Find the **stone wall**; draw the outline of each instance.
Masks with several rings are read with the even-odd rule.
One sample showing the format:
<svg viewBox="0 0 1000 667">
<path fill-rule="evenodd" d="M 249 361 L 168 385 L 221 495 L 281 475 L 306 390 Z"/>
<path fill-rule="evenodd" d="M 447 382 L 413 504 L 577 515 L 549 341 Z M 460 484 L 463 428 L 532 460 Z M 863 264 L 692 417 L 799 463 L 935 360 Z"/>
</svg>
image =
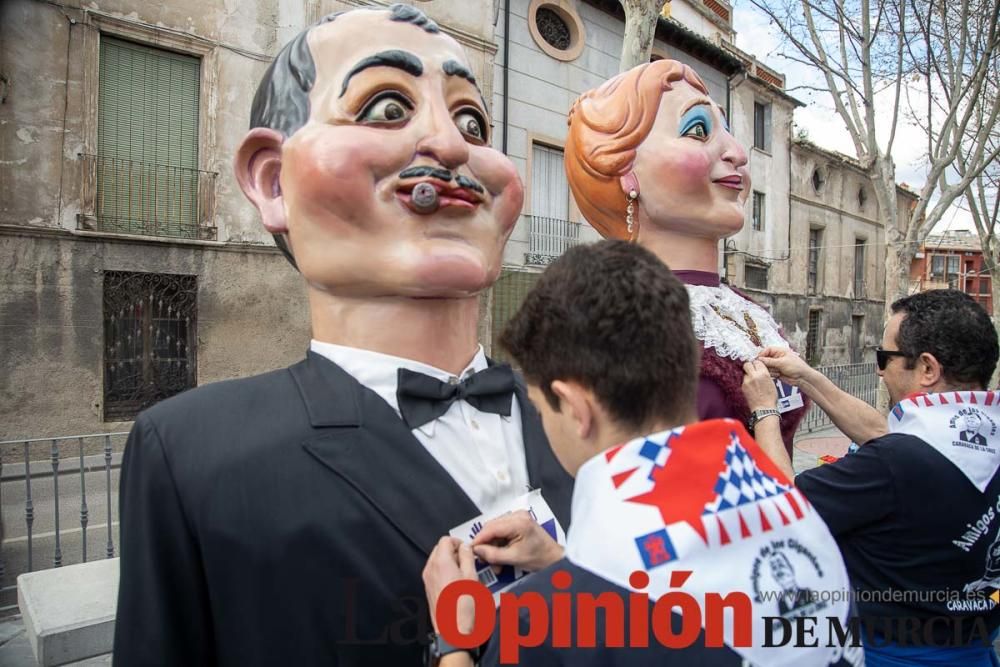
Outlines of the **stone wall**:
<svg viewBox="0 0 1000 667">
<path fill-rule="evenodd" d="M 5 267 L 4 289 L 0 293 L 0 349 L 5 350 L 0 360 L 0 440 L 89 433 L 127 429 L 128 423 L 103 422 L 103 271 L 155 272 L 197 276 L 197 381 L 199 385 L 283 367 L 301 359 L 309 343 L 309 328 L 304 286 L 299 276 L 277 251 L 266 249 L 236 249 L 226 246 L 194 248 L 175 243 L 150 241 L 125 243 L 96 238 L 81 239 L 62 232 L 0 236 L 0 266 Z"/>
<path fill-rule="evenodd" d="M 880 344 L 883 331 L 883 302 L 875 300 L 856 300 L 839 297 L 823 296 L 812 296 L 744 290 L 751 298 L 767 307 L 783 330 L 792 347 L 800 354 L 805 355 L 808 317 L 811 310 L 820 310 L 819 347 L 815 363 L 822 366 L 855 363 L 851 351 L 854 317 L 862 316 L 861 348 L 858 352 L 857 362 L 869 363 L 874 361 L 874 348 Z"/>
</svg>

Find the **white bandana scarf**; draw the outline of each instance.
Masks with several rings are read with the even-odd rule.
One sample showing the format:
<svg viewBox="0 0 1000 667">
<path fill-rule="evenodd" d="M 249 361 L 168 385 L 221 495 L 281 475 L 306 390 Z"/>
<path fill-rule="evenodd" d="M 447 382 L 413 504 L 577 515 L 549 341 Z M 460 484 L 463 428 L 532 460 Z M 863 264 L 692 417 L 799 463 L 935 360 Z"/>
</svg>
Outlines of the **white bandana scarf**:
<svg viewBox="0 0 1000 667">
<path fill-rule="evenodd" d="M 982 493 L 1000 466 L 1000 436 L 997 431 L 1000 420 L 1000 391 L 959 391 L 929 394 L 919 394 L 905 399 L 893 407 L 889 419 L 890 432 L 915 436 L 940 453 L 965 475 Z"/>
<path fill-rule="evenodd" d="M 850 664 L 863 664 L 860 647 L 841 646 L 827 619 L 835 616 L 845 629 L 849 612 L 849 581 L 839 550 L 822 519 L 736 420 L 707 421 L 633 440 L 588 461 L 579 471 L 573 495 L 572 522 L 567 539 L 568 560 L 621 587 L 632 590 L 628 576 L 636 570 L 648 573 L 649 583 L 643 590 L 654 600 L 674 590 L 690 594 L 702 608 L 700 621 L 705 627 L 706 593 L 744 592 L 751 600 L 752 646 L 734 646 L 734 628 L 730 611 L 725 614 L 723 638 L 727 645 L 751 663 L 770 667 L 826 665 L 842 660 Z M 815 617 L 815 647 L 765 646 L 765 624 L 772 624 L 774 638 L 783 636 L 776 625 L 800 617 Z M 690 570 L 691 574 L 682 584 L 672 573 Z"/>
</svg>

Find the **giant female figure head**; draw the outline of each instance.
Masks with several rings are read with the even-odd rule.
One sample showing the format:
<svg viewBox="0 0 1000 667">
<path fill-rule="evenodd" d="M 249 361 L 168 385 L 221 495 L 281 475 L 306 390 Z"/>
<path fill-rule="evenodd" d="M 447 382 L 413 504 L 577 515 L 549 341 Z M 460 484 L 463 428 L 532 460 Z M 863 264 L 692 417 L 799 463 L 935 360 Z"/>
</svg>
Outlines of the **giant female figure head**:
<svg viewBox="0 0 1000 667">
<path fill-rule="evenodd" d="M 647 241 L 650 235 L 677 234 L 713 243 L 740 230 L 744 219 L 743 209 L 750 186 L 746 152 L 731 135 L 723 110 L 711 100 L 704 82 L 691 68 L 675 60 L 662 60 L 635 67 L 578 98 L 570 112 L 565 164 L 569 183 L 582 214 L 605 237 Z M 635 194 L 632 230 L 627 229 L 627 210 L 631 193 Z"/>
</svg>

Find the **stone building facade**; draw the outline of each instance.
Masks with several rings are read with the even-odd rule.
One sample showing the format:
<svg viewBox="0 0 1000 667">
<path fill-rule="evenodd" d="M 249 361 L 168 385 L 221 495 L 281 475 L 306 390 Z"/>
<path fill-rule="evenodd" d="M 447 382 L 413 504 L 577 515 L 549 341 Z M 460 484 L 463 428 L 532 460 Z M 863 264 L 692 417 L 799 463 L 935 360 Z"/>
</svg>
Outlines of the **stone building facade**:
<svg viewBox="0 0 1000 667">
<path fill-rule="evenodd" d="M 235 182 L 230 161 L 247 129 L 255 85 L 281 46 L 322 15 L 364 3 L 335 0 L 255 0 L 235 4 L 218 0 L 175 0 L 165 3 L 118 0 L 46 2 L 10 0 L 0 6 L 0 272 L 4 276 L 0 299 L 0 440 L 125 430 L 139 407 L 187 387 L 282 367 L 303 357 L 310 336 L 304 284 L 279 253 Z M 488 100 L 492 94 L 495 9 L 490 3 L 438 0 L 420 6 L 464 46 Z"/>
<path fill-rule="evenodd" d="M 787 204 L 791 223 L 785 247 L 770 259 L 769 276 L 773 279 L 767 291 L 746 288 L 757 299 L 769 305 L 775 318 L 782 323 L 793 346 L 813 364 L 824 365 L 871 362 L 882 335 L 885 306 L 885 230 L 869 179 L 855 160 L 841 154 L 822 149 L 804 140 L 796 140 L 791 145 L 791 186 Z M 917 196 L 900 186 L 897 190 L 899 211 L 909 211 Z"/>
</svg>

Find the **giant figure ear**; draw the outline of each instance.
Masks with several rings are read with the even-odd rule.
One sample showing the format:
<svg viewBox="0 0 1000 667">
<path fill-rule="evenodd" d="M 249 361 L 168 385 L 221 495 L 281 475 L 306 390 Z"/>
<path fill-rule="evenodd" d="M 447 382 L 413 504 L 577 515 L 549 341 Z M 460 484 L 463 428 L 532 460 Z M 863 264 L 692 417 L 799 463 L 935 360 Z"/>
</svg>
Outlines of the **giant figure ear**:
<svg viewBox="0 0 1000 667">
<path fill-rule="evenodd" d="M 288 231 L 284 205 L 279 180 L 281 169 L 281 149 L 284 138 L 280 132 L 268 128 L 258 127 L 249 131 L 238 148 L 234 162 L 234 167 L 237 180 L 243 192 L 259 211 L 264 227 L 272 234 L 284 234 Z"/>
</svg>

